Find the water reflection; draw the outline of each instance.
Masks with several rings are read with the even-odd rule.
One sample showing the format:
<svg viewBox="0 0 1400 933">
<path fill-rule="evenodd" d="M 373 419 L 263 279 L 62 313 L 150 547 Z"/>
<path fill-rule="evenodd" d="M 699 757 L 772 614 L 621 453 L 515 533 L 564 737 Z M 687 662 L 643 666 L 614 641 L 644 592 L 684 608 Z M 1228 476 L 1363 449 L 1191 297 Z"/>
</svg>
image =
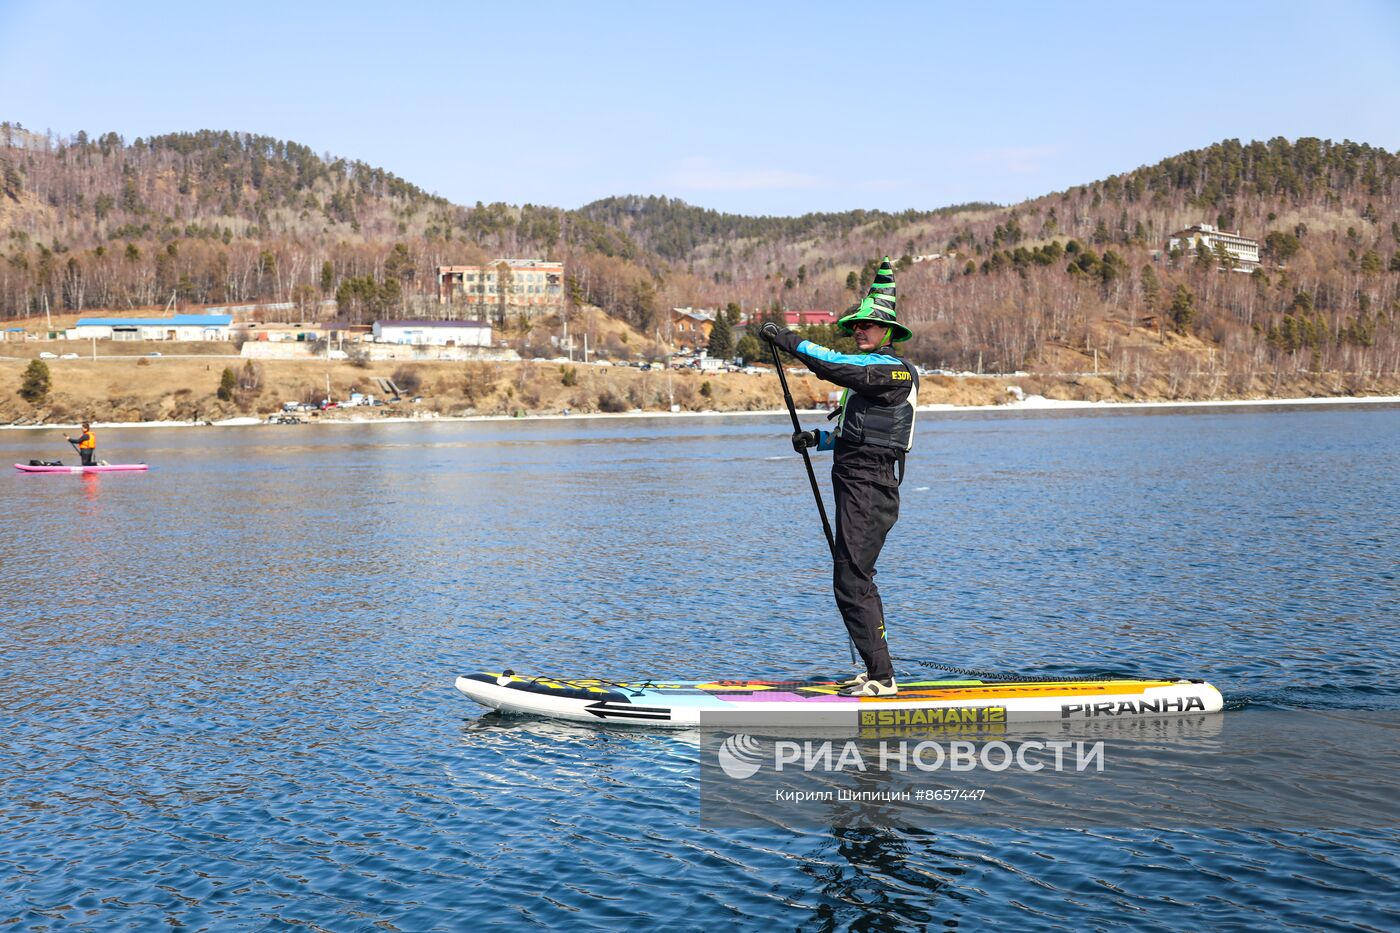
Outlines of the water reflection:
<svg viewBox="0 0 1400 933">
<path fill-rule="evenodd" d="M 962 857 L 938 850 L 935 835 L 920 829 L 861 828 L 839 815 L 831 827 L 832 855 L 823 860 L 807 859 L 800 864 L 801 871 L 810 875 L 822 897 L 812 911 L 810 926 L 823 930 L 890 930 L 921 929 L 940 924 L 956 926 L 957 905 L 939 910 L 946 883 L 964 872 Z"/>
<path fill-rule="evenodd" d="M 830 599 L 827 549 L 780 417 L 106 432 L 108 459 L 153 463 L 150 474 L 8 478 L 0 504 L 0 648 L 4 658 L 0 894 L 20 926 L 103 926 L 152 919 L 195 926 L 315 924 L 328 928 L 456 929 L 478 921 L 592 927 L 756 925 L 905 928 L 955 922 L 981 926 L 1175 926 L 1185 908 L 1225 926 L 1396 924 L 1393 833 L 1017 833 L 923 825 L 795 827 L 719 828 L 700 825 L 695 737 L 484 716 L 450 686 L 458 673 L 492 667 L 625 678 L 790 677 L 846 670 L 844 636 Z M 1316 410 L 1291 414 L 1024 417 L 922 416 L 901 522 L 881 563 L 895 655 L 997 669 L 1192 673 L 1209 677 L 1251 717 L 1258 706 L 1398 709 L 1400 586 L 1393 555 L 1400 552 L 1400 412 Z M 0 449 L 27 460 L 34 436 L 0 431 Z"/>
</svg>

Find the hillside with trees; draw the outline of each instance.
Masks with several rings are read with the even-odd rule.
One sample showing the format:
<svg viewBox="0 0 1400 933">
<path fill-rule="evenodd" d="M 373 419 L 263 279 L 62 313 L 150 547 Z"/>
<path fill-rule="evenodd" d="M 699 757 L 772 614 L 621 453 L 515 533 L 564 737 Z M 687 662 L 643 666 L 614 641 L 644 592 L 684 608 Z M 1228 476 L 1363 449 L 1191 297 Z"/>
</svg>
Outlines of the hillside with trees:
<svg viewBox="0 0 1400 933">
<path fill-rule="evenodd" d="M 816 226 L 727 227 L 697 215 L 695 243 L 681 258 L 700 284 L 692 302 L 714 306 L 737 298 L 745 308 L 843 308 L 862 295 L 880 255 L 897 257 L 901 317 L 917 330 L 910 352 L 921 362 L 959 370 L 1032 370 L 1081 382 L 1078 394 L 1189 397 L 1259 394 L 1281 391 L 1336 393 L 1394 384 L 1400 371 L 1400 157 L 1385 150 L 1350 142 L 1277 139 L 1246 144 L 1230 141 L 1004 209 L 973 205 L 936 214 L 870 218 L 825 237 L 805 238 Z M 1194 223 L 1206 223 L 1260 240 L 1263 263 L 1251 274 L 1229 271 L 1234 263 L 1208 252 L 1191 257 L 1165 252 L 1168 236 Z M 648 242 L 652 230 L 668 231 L 691 214 L 663 198 L 633 202 L 634 207 L 670 216 L 630 222 L 638 242 Z M 727 230 L 726 238 L 707 239 L 698 233 L 708 227 Z M 1079 379 L 1097 368 L 1102 380 Z"/>
<path fill-rule="evenodd" d="M 1308 139 L 1220 144 L 1008 207 L 974 204 L 893 214 L 867 210 L 784 218 L 727 215 L 663 197 L 612 197 L 573 211 L 533 205 L 454 205 L 382 169 L 314 152 L 296 143 L 241 133 L 198 131 L 126 141 L 115 135 L 58 137 L 0 123 L 0 317 L 28 317 L 51 312 L 290 301 L 304 320 L 337 310 L 349 322 L 435 313 L 433 267 L 528 255 L 566 262 L 570 307 L 594 306 L 640 330 L 665 337 L 667 307 L 738 307 L 747 315 L 806 308 L 844 309 L 864 291 L 882 254 L 897 259 L 901 315 L 918 333 L 908 348 L 918 362 L 952 369 L 1041 373 L 1048 391 L 1092 397 L 1194 397 L 1374 391 L 1394 384 L 1400 369 L 1400 157 L 1360 143 Z M 1225 256 L 1168 254 L 1166 238 L 1193 223 L 1207 223 L 1260 240 L 1264 263 L 1250 275 L 1231 271 Z"/>
<path fill-rule="evenodd" d="M 45 312 L 262 302 L 294 302 L 304 318 L 314 318 L 322 302 L 340 297 L 353 321 L 405 316 L 422 309 L 418 299 L 432 291 L 436 265 L 477 263 L 502 255 L 532 255 L 567 258 L 583 253 L 600 264 L 599 284 L 616 294 L 610 275 L 649 281 L 651 272 L 634 260 L 640 251 L 628 238 L 609 227 L 557 208 L 495 204 L 459 208 L 380 168 L 315 153 L 300 144 L 243 133 L 200 131 L 125 141 L 114 133 L 66 138 L 34 134 L 7 122 L 0 132 L 0 316 L 25 317 Z"/>
</svg>

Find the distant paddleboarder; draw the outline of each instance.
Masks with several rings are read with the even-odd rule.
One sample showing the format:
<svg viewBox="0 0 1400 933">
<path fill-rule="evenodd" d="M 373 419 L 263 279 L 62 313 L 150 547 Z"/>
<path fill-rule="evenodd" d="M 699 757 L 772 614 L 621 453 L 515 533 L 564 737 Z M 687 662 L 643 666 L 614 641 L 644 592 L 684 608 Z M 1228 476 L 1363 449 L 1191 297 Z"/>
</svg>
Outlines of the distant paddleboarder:
<svg viewBox="0 0 1400 933">
<path fill-rule="evenodd" d="M 88 422 L 82 422 L 82 433 L 77 439 L 65 434 L 65 439 L 76 448 L 80 456 L 82 466 L 93 466 L 96 443 L 95 438 Z"/>
<path fill-rule="evenodd" d="M 764 324 L 760 335 L 798 358 L 819 377 L 844 387 L 835 430 L 795 431 L 791 439 L 795 450 L 834 450 L 832 473 L 836 518 L 833 546 L 835 598 L 847 630 L 867 669 L 842 686 L 843 696 L 891 696 L 898 692 L 887 642 L 882 601 L 874 579 L 876 561 L 897 518 L 905 458 L 912 445 L 919 379 L 915 368 L 893 352 L 892 344 L 909 340 L 913 332 L 896 320 L 896 287 L 890 260 L 885 257 L 865 298 L 837 322 L 843 332 L 854 335 L 860 354 L 843 354 L 803 339 L 771 321 Z"/>
</svg>

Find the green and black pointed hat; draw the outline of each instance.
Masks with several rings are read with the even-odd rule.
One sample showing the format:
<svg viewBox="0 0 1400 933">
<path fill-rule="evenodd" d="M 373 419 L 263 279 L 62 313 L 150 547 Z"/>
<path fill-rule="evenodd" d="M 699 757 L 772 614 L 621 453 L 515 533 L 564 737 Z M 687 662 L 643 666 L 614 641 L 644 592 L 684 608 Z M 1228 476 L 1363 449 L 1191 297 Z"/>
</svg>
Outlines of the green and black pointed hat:
<svg viewBox="0 0 1400 933">
<path fill-rule="evenodd" d="M 884 257 L 865 298 L 846 315 L 838 320 L 838 327 L 846 334 L 853 334 L 853 326 L 857 321 L 870 320 L 887 326 L 891 331 L 891 342 L 908 341 L 912 336 L 910 329 L 896 321 L 896 285 L 889 257 Z"/>
</svg>

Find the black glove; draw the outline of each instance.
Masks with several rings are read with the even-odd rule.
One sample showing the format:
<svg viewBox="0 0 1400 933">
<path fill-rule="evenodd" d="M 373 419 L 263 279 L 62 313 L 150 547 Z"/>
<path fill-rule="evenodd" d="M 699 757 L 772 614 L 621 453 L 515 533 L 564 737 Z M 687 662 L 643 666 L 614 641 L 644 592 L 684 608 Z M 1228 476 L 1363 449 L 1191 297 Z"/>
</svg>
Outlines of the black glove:
<svg viewBox="0 0 1400 933">
<path fill-rule="evenodd" d="M 800 453 L 805 449 L 818 447 L 820 441 L 819 434 L 816 430 L 810 431 L 803 431 L 799 430 L 792 433 L 791 439 L 794 450 Z"/>
<path fill-rule="evenodd" d="M 771 341 L 774 340 L 783 332 L 781 327 L 775 322 L 771 321 L 767 321 L 760 327 L 760 334 L 763 338 Z"/>
</svg>

